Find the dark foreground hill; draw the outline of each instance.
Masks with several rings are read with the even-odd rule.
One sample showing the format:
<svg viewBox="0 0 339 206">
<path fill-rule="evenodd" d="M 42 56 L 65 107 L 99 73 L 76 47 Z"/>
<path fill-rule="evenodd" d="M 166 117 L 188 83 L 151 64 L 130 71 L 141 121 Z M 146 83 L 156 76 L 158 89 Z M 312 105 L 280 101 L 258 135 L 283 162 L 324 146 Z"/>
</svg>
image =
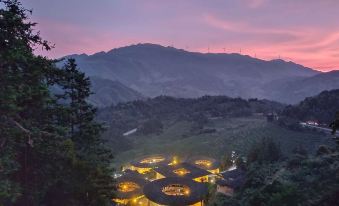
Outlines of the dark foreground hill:
<svg viewBox="0 0 339 206">
<path fill-rule="evenodd" d="M 339 111 L 339 90 L 333 90 L 329 91 L 325 91 L 315 96 L 307 98 L 296 105 L 286 107 L 283 111 L 283 115 L 294 119 L 302 121 L 313 120 L 318 121 L 321 123 L 328 124 L 334 120 L 335 116 L 334 116 L 336 111 Z"/>
<path fill-rule="evenodd" d="M 234 197 L 229 197 L 218 194 L 211 205 L 218 206 L 250 206 L 254 205 L 261 206 L 271 205 L 278 206 L 335 206 L 339 205 L 339 151 L 325 146 L 320 146 L 316 154 L 308 154 L 301 150 L 296 150 L 292 156 L 284 160 L 272 162 L 265 162 L 263 165 L 255 161 L 247 166 L 246 182 L 243 188 L 239 189 L 236 193 Z"/>
<path fill-rule="evenodd" d="M 333 89 L 338 88 L 339 76 L 332 73 L 316 76 L 319 72 L 295 63 L 278 60 L 266 61 L 239 54 L 207 54 L 184 51 L 184 50 L 152 44 L 140 44 L 114 49 L 108 52 L 102 52 L 91 55 L 72 55 L 68 56 L 76 59 L 79 66 L 88 76 L 95 76 L 120 82 L 126 86 L 137 91 L 145 96 L 152 97 L 163 95 L 178 97 L 198 97 L 206 95 L 226 95 L 232 97 L 269 99 L 287 103 L 295 103 L 308 96 L 314 95 L 325 89 Z"/>
</svg>

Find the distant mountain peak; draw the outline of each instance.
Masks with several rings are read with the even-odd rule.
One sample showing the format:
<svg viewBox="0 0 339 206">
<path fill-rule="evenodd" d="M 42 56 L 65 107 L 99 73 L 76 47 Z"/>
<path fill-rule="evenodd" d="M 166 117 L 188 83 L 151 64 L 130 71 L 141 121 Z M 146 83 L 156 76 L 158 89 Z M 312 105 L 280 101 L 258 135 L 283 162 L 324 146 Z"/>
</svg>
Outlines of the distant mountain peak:
<svg viewBox="0 0 339 206">
<path fill-rule="evenodd" d="M 322 73 L 292 62 L 281 59 L 267 60 L 258 59 L 250 56 L 237 53 L 206 53 L 192 52 L 172 47 L 149 43 L 141 43 L 113 49 L 107 52 L 101 52 L 91 55 L 71 55 L 76 59 L 80 69 L 90 76 L 97 76 L 102 78 L 120 82 L 127 87 L 140 93 L 145 96 L 152 97 L 160 95 L 165 95 L 179 97 L 199 97 L 205 95 L 226 95 L 232 97 L 256 98 L 277 100 L 288 103 L 293 103 L 306 95 L 312 94 L 313 90 L 318 92 L 317 87 L 310 91 L 307 88 L 304 93 L 299 94 L 291 99 L 293 91 L 299 89 L 298 85 L 306 79 Z M 292 88 L 288 85 L 297 85 L 296 88 Z"/>
</svg>

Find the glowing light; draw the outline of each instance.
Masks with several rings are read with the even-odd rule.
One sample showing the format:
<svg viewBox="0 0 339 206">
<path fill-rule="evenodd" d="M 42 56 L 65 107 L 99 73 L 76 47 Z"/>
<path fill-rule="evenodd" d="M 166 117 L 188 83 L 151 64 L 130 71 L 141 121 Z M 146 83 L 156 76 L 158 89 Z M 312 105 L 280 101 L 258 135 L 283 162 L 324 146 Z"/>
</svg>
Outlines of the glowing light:
<svg viewBox="0 0 339 206">
<path fill-rule="evenodd" d="M 190 193 L 189 189 L 188 191 L 187 189 L 184 193 L 186 193 L 184 194 L 188 196 Z"/>
<path fill-rule="evenodd" d="M 161 162 L 165 160 L 165 158 L 160 156 L 156 156 L 158 157 L 154 157 L 146 158 L 140 161 L 140 163 L 147 164 L 152 164 Z"/>
<path fill-rule="evenodd" d="M 184 168 L 180 168 L 173 171 L 173 172 L 178 175 L 182 176 L 187 174 L 191 172 L 190 171 Z"/>
<path fill-rule="evenodd" d="M 210 160 L 197 160 L 196 159 L 195 164 L 199 166 L 208 168 L 209 167 L 213 164 L 212 163 Z"/>
<path fill-rule="evenodd" d="M 162 192 L 166 194 L 166 195 L 175 196 L 181 196 L 188 195 L 190 194 L 190 190 L 188 186 L 179 184 L 170 184 L 172 185 L 168 185 L 162 189 Z"/>
<path fill-rule="evenodd" d="M 133 182 L 123 182 L 118 185 L 118 190 L 122 192 L 130 192 L 140 188 L 141 187 L 137 184 Z"/>
</svg>

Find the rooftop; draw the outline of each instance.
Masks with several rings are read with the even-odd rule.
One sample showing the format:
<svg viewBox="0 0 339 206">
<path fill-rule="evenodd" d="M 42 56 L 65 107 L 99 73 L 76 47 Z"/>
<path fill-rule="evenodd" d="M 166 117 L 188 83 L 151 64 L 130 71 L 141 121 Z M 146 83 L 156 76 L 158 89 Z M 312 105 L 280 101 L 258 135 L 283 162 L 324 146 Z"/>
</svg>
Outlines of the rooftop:
<svg viewBox="0 0 339 206">
<path fill-rule="evenodd" d="M 220 162 L 215 159 L 203 156 L 193 156 L 195 157 L 188 158 L 187 161 L 188 162 L 202 169 L 209 170 L 214 170 L 219 168 L 220 166 Z"/>
<path fill-rule="evenodd" d="M 244 184 L 246 179 L 245 178 L 245 171 L 244 171 L 240 169 L 233 169 L 235 170 L 228 171 L 221 174 L 223 178 L 224 179 L 217 180 L 216 184 L 223 186 L 227 186 L 232 188 L 235 189 L 239 188 L 240 187 Z"/>
<path fill-rule="evenodd" d="M 171 162 L 172 158 L 168 156 L 162 155 L 151 155 L 147 156 L 144 156 L 135 160 L 131 162 L 131 165 L 140 168 L 151 168 L 158 167 L 160 166 L 169 164 Z"/>
<path fill-rule="evenodd" d="M 185 177 L 191 179 L 193 179 L 201 177 L 208 175 L 212 174 L 211 173 L 207 171 L 189 163 L 184 163 L 181 163 L 173 165 L 167 165 L 159 167 L 154 169 L 156 172 L 166 177 Z"/>
<path fill-rule="evenodd" d="M 132 171 L 127 171 L 124 175 L 116 179 L 116 185 L 117 189 L 116 196 L 119 199 L 129 199 L 143 195 L 143 188 L 148 182 L 141 175 L 136 172 Z"/>
<path fill-rule="evenodd" d="M 178 206 L 191 205 L 200 201 L 204 198 L 208 191 L 206 183 L 199 183 L 192 180 L 188 178 L 180 177 L 170 177 L 156 180 L 147 184 L 144 188 L 144 193 L 147 198 L 152 201 L 159 204 L 164 205 L 173 205 Z"/>
</svg>

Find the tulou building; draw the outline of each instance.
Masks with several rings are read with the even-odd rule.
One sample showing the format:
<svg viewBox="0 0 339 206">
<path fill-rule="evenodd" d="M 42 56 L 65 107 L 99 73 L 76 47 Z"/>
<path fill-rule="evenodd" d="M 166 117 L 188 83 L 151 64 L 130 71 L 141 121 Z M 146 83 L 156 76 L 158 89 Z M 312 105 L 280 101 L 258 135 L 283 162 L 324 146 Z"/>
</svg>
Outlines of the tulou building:
<svg viewBox="0 0 339 206">
<path fill-rule="evenodd" d="M 141 158 L 134 160 L 136 161 L 131 162 L 131 168 L 129 169 L 136 171 L 141 174 L 144 174 L 149 172 L 154 168 L 156 168 L 165 165 L 171 164 L 172 160 L 172 157 L 161 155 L 151 155 L 149 156 L 145 156 Z"/>
<path fill-rule="evenodd" d="M 206 196 L 208 192 L 207 185 L 203 183 L 199 183 L 188 178 L 184 177 L 167 177 L 169 178 L 164 178 L 156 180 L 148 184 L 144 188 L 144 192 L 145 196 L 148 200 L 148 205 L 152 206 L 169 205 L 182 206 L 191 205 L 198 206 L 202 206 L 204 197 Z"/>
<path fill-rule="evenodd" d="M 144 187 L 148 182 L 143 176 L 136 172 L 134 171 L 128 170 L 126 171 L 125 171 L 124 175 L 116 179 L 116 197 L 112 200 L 118 204 L 122 205 L 126 205 L 133 202 L 135 203 L 138 202 L 144 198 L 143 189 Z"/>
<path fill-rule="evenodd" d="M 205 157 L 194 157 L 180 163 L 177 159 L 170 156 L 160 155 L 151 155 L 136 159 L 136 160 L 130 163 L 130 170 L 126 170 L 122 176 L 116 179 L 117 194 L 113 201 L 116 205 L 129 205 L 152 206 L 172 205 L 179 206 L 189 205 L 196 206 L 203 206 L 204 202 L 203 201 L 208 194 L 208 189 L 207 185 L 211 177 L 215 178 L 219 172 L 219 162 L 211 158 Z"/>
<path fill-rule="evenodd" d="M 207 157 L 203 156 L 198 156 L 190 158 L 186 161 L 200 168 L 208 171 L 213 174 L 219 174 L 220 170 L 220 162 L 212 158 Z"/>
<path fill-rule="evenodd" d="M 184 177 L 199 182 L 208 182 L 208 177 L 211 173 L 207 171 L 189 163 L 183 162 L 185 163 L 180 163 L 176 164 L 168 165 L 156 168 L 154 170 L 156 173 L 156 179 L 159 179 L 171 177 Z"/>
</svg>

